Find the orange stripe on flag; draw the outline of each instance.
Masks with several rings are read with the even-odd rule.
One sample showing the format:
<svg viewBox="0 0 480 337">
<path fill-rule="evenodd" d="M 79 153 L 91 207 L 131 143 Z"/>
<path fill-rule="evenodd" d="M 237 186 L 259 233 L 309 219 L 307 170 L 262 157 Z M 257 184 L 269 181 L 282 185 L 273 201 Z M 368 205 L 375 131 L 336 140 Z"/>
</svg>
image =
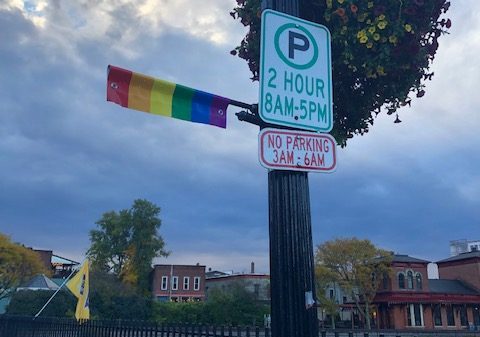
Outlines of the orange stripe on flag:
<svg viewBox="0 0 480 337">
<path fill-rule="evenodd" d="M 132 77 L 130 81 L 129 89 L 128 104 L 128 108 L 146 112 L 150 112 L 150 96 L 154 81 L 153 77 L 149 77 L 136 73 L 132 73 Z"/>
</svg>

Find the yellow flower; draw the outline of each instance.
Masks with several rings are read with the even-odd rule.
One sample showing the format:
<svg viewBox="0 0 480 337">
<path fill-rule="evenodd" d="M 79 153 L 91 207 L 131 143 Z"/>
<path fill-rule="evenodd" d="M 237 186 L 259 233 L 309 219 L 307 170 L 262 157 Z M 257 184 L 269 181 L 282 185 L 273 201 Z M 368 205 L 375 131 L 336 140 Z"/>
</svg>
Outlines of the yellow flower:
<svg viewBox="0 0 480 337">
<path fill-rule="evenodd" d="M 343 4 L 345 0 L 336 0 L 339 2 L 337 3 Z"/>
<path fill-rule="evenodd" d="M 378 28 L 383 30 L 387 25 L 388 24 L 387 21 L 382 21 L 378 22 L 377 26 Z"/>
<path fill-rule="evenodd" d="M 409 24 L 405 24 L 405 26 L 404 27 L 407 32 L 411 32 L 412 30 L 412 26 Z"/>
<path fill-rule="evenodd" d="M 364 44 L 365 43 L 368 41 L 368 37 L 366 36 L 362 36 L 360 39 L 360 43 Z"/>
<path fill-rule="evenodd" d="M 369 9 L 373 7 L 374 5 L 373 1 L 371 1 L 367 3 L 367 6 Z"/>
<path fill-rule="evenodd" d="M 364 36 L 366 36 L 366 31 L 364 30 L 360 30 L 357 34 L 357 38 L 359 38 L 359 39 Z"/>
<path fill-rule="evenodd" d="M 378 74 L 381 76 L 387 75 L 386 74 L 383 66 L 377 66 L 377 70 L 376 68 Z"/>
<path fill-rule="evenodd" d="M 366 22 L 367 24 L 371 24 L 372 22 L 369 18 Z"/>
<path fill-rule="evenodd" d="M 380 34 L 376 33 L 374 35 L 373 33 L 373 38 L 375 41 L 379 41 L 380 39 Z"/>
<path fill-rule="evenodd" d="M 342 26 L 341 33 L 341 34 L 345 34 L 347 31 L 347 26 Z"/>
<path fill-rule="evenodd" d="M 376 30 L 375 26 L 372 26 L 368 28 L 368 32 L 372 34 L 376 31 Z"/>
<path fill-rule="evenodd" d="M 332 4 L 332 0 L 326 0 L 327 8 L 332 8 L 333 2 Z"/>
<path fill-rule="evenodd" d="M 377 18 L 381 21 L 385 20 L 385 16 L 386 15 L 382 14 Z"/>
<path fill-rule="evenodd" d="M 370 49 L 373 47 L 373 43 L 372 42 L 368 42 L 366 45 L 367 48 Z"/>
<path fill-rule="evenodd" d="M 391 35 L 389 38 L 389 42 L 393 44 L 396 44 L 397 42 L 397 37 L 395 35 Z"/>
</svg>

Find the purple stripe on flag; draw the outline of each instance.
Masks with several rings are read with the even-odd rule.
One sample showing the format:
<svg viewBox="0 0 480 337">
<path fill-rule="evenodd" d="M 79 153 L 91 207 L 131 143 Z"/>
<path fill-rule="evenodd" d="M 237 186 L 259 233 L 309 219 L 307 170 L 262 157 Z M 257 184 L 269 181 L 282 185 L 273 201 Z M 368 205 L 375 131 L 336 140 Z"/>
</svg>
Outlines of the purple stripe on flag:
<svg viewBox="0 0 480 337">
<path fill-rule="evenodd" d="M 230 102 L 231 101 L 227 98 L 222 97 L 214 95 L 211 103 L 210 112 L 210 124 L 213 125 L 224 128 L 226 128 L 226 111 Z"/>
</svg>

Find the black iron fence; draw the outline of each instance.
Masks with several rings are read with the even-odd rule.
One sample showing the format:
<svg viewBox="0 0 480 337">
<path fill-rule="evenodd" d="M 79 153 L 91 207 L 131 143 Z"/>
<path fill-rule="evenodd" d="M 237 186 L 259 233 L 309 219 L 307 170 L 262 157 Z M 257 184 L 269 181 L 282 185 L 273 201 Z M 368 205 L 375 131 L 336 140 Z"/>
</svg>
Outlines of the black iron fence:
<svg viewBox="0 0 480 337">
<path fill-rule="evenodd" d="M 73 319 L 59 318 L 39 318 L 12 316 L 0 316 L 0 337 L 270 337 L 270 332 L 269 328 L 233 326 L 218 326 L 183 324 L 159 324 L 141 321 L 114 321 L 90 320 L 79 322 Z"/>
<path fill-rule="evenodd" d="M 38 318 L 14 316 L 0 316 L 0 337 L 271 337 L 269 328 L 253 327 L 213 326 L 186 324 L 158 324 L 140 321 L 114 321 L 90 320 L 83 322 L 78 322 L 74 319 L 56 318 Z M 372 330 L 330 329 L 320 331 L 319 337 L 451 337 L 480 337 L 480 331 L 456 330 Z"/>
</svg>

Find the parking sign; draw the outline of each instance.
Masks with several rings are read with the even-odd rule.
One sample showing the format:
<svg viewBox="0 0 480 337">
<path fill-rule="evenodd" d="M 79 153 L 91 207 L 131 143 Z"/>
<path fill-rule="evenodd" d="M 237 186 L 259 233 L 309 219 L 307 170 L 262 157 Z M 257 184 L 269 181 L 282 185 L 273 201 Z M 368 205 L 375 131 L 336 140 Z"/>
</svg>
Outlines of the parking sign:
<svg viewBox="0 0 480 337">
<path fill-rule="evenodd" d="M 260 88 L 259 111 L 260 116 L 265 122 L 275 124 L 322 132 L 329 132 L 333 126 L 330 34 L 327 27 L 279 12 L 267 9 L 262 14 L 260 73 Z"/>
</svg>

